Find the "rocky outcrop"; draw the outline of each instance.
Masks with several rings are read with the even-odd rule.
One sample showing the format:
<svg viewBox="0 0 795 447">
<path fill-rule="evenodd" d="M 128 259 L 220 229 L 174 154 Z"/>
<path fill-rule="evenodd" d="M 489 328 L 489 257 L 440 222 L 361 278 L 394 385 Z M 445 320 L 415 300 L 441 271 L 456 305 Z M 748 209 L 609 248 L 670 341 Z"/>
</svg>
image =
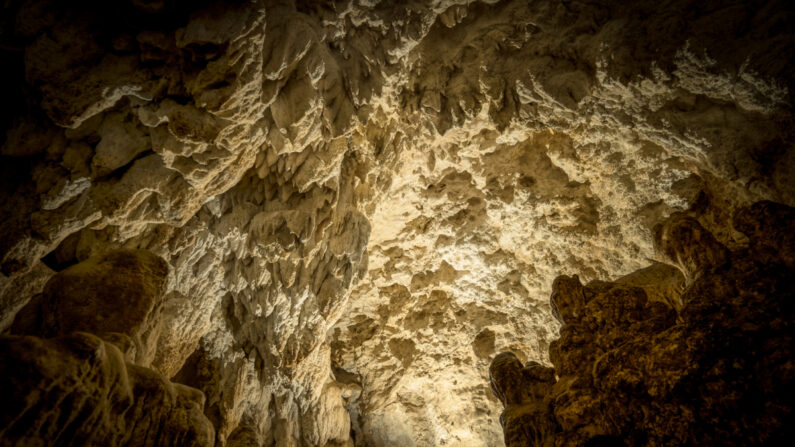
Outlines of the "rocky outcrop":
<svg viewBox="0 0 795 447">
<path fill-rule="evenodd" d="M 550 345 L 550 359 L 555 369 L 531 363 L 524 366 L 509 352 L 495 357 L 490 370 L 494 392 L 505 406 L 503 421 L 507 446 L 544 445 L 623 445 L 627 446 L 722 445 L 786 445 L 794 418 L 791 397 L 795 383 L 792 344 L 795 290 L 792 261 L 795 209 L 770 202 L 761 202 L 740 210 L 734 218 L 734 226 L 748 237 L 748 246 L 730 252 L 692 217 L 675 214 L 658 231 L 659 248 L 684 269 L 682 273 L 691 280 L 681 295 L 682 306 L 677 309 L 649 298 L 644 287 L 597 281 L 582 285 L 577 277 L 561 276 L 554 282 L 551 303 L 561 324 L 560 338 Z"/>
<path fill-rule="evenodd" d="M 1 406 L 0 444 L 20 446 L 47 445 L 213 446 L 215 441 L 215 429 L 204 413 L 205 397 L 201 391 L 169 380 L 149 367 L 159 334 L 164 284 L 169 269 L 163 260 L 146 251 L 114 251 L 67 268 L 48 282 L 43 293 L 21 311 L 12 328 L 13 333 L 39 335 L 9 335 L 0 337 L 1 372 L 4 379 L 0 389 L 4 399 Z"/>
<path fill-rule="evenodd" d="M 42 294 L 34 298 L 16 317 L 11 333 L 55 337 L 69 334 L 76 331 L 92 333 L 118 346 L 131 362 L 146 366 L 151 364 L 161 330 L 164 299 L 163 294 L 168 267 L 164 260 L 146 251 L 112 251 L 100 257 L 90 259 L 68 268 L 56 275 L 47 283 Z"/>
<path fill-rule="evenodd" d="M 500 423 L 504 427 L 506 446 L 521 445 L 536 447 L 551 447 L 555 445 L 555 436 L 559 430 L 552 414 L 552 408 L 548 390 L 554 385 L 556 379 L 554 369 L 532 361 L 524 365 L 511 353 L 501 353 L 494 358 L 489 369 L 492 391 L 506 408 L 500 417 Z"/>
<path fill-rule="evenodd" d="M 0 411 L 3 421 L 0 425 L 0 444 L 10 446 L 78 445 L 93 446 L 213 446 L 215 438 L 213 426 L 203 413 L 205 396 L 196 389 L 170 382 L 157 372 L 126 362 L 122 353 L 115 346 L 87 333 L 77 333 L 51 340 L 32 337 L 5 336 L 0 339 L 0 354 L 3 360 L 0 370 L 4 379 L 0 388 L 4 398 Z"/>
<path fill-rule="evenodd" d="M 623 277 L 654 260 L 654 226 L 670 214 L 692 208 L 716 242 L 734 250 L 744 243 L 729 224 L 735 208 L 763 199 L 794 205 L 792 134 L 793 42 L 789 2 L 610 1 L 430 0 L 424 2 L 251 0 L 76 1 L 8 0 L 0 17 L 0 52 L 5 99 L 0 118 L 0 330 L 49 337 L 68 336 L 66 320 L 120 348 L 131 362 L 203 391 L 218 445 L 499 445 L 503 434 L 495 414 L 500 404 L 485 385 L 488 362 L 496 352 L 511 349 L 522 360 L 548 364 L 547 352 L 559 326 L 545 298 L 556 275 L 577 273 L 585 280 Z M 162 295 L 134 310 L 138 323 L 113 329 L 114 309 L 95 307 L 104 322 L 84 319 L 79 307 L 58 307 L 45 285 L 53 276 L 83 262 L 95 263 L 119 249 L 148 251 L 168 264 Z M 646 288 L 648 300 L 679 306 L 681 276 L 660 263 L 621 281 Z M 677 266 L 688 269 L 722 255 L 683 252 Z"/>
</svg>

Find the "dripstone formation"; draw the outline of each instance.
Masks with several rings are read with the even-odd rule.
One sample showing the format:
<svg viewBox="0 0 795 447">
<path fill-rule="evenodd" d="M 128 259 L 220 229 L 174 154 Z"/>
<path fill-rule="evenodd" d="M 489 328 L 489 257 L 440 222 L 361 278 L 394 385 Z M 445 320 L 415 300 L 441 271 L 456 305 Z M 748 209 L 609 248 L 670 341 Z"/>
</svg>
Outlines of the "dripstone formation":
<svg viewBox="0 0 795 447">
<path fill-rule="evenodd" d="M 172 382 L 149 367 L 158 334 L 163 303 L 162 294 L 167 267 L 163 260 L 145 251 L 116 251 L 71 267 L 54 276 L 41 294 L 18 315 L 10 336 L 2 337 L 2 384 L 0 390 L 2 397 L 3 443 L 25 445 L 168 445 L 213 446 L 215 432 L 213 426 L 204 414 L 205 397 L 200 390 Z"/>
<path fill-rule="evenodd" d="M 7 0 L 0 15 L 3 99 L 0 116 L 0 394 L 11 397 L 0 406 L 0 445 L 433 446 L 501 446 L 505 438 L 559 445 L 620 442 L 626 445 L 768 444 L 776 443 L 789 423 L 791 285 L 795 155 L 792 130 L 795 46 L 793 5 L 787 1 L 710 1 L 338 0 L 126 0 Z"/>
<path fill-rule="evenodd" d="M 622 278 L 615 282 L 592 281 L 583 287 L 578 277 L 560 276 L 554 283 L 550 302 L 561 325 L 560 336 L 550 347 L 551 368 L 531 362 L 523 366 L 512 353 L 502 353 L 490 364 L 493 391 L 506 407 L 502 418 L 507 446 L 556 446 L 605 445 L 615 446 L 734 445 L 785 445 L 791 441 L 793 419 L 793 321 L 795 317 L 795 269 L 795 209 L 763 201 L 738 211 L 733 226 L 747 236 L 749 244 L 731 252 L 691 217 L 675 214 L 658 230 L 659 249 L 683 267 L 684 277 L 689 278 L 683 291 L 665 302 L 654 300 L 646 290 L 655 287 L 660 279 L 650 275 L 647 285 Z"/>
</svg>

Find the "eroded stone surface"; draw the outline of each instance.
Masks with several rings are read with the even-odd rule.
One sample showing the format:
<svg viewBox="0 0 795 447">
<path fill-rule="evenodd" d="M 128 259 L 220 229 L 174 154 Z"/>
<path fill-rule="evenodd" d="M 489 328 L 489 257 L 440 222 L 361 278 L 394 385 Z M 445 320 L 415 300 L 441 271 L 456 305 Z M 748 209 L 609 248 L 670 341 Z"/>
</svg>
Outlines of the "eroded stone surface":
<svg viewBox="0 0 795 447">
<path fill-rule="evenodd" d="M 784 445 L 789 438 L 793 414 L 789 396 L 793 390 L 792 326 L 794 289 L 788 255 L 792 247 L 793 220 L 778 218 L 792 215 L 793 208 L 765 201 L 740 210 L 734 220 L 735 228 L 747 230 L 750 246 L 728 253 L 698 222 L 673 215 L 660 229 L 671 238 L 659 248 L 668 253 L 675 246 L 671 261 L 681 263 L 683 253 L 725 253 L 722 257 L 701 256 L 700 272 L 681 294 L 682 309 L 647 300 L 645 288 L 598 281 L 583 286 L 577 278 L 559 277 L 553 286 L 552 301 L 562 325 L 559 339 L 550 346 L 550 358 L 555 369 L 547 368 L 550 379 L 545 382 L 526 377 L 541 366 L 521 364 L 511 353 L 502 353 L 492 361 L 491 374 L 494 391 L 505 406 L 504 427 L 507 446 L 544 445 L 660 445 Z M 781 248 L 781 256 L 764 248 L 775 244 Z"/>
<path fill-rule="evenodd" d="M 52 339 L 41 339 L 36 337 L 3 336 L 0 340 L 3 380 L 0 389 L 4 397 L 0 435 L 3 445 L 33 446 L 62 445 L 197 446 L 214 446 L 214 428 L 203 413 L 204 397 L 200 391 L 180 384 L 172 383 L 155 371 L 125 362 L 123 354 L 114 346 L 90 334 L 76 333 L 71 335 Z"/>
<path fill-rule="evenodd" d="M 10 331 L 15 334 L 29 334 L 50 337 L 66 335 L 76 331 L 93 333 L 117 345 L 133 363 L 148 366 L 152 363 L 162 324 L 163 293 L 168 267 L 164 260 L 146 251 L 121 250 L 108 252 L 104 256 L 88 259 L 57 274 L 47 283 L 42 294 L 36 297 L 18 315 Z"/>
<path fill-rule="evenodd" d="M 590 279 L 619 277 L 645 266 L 653 256 L 653 227 L 669 214 L 691 208 L 717 242 L 735 248 L 730 216 L 737 207 L 763 198 L 794 205 L 791 138 L 792 66 L 791 8 L 787 2 L 715 4 L 684 0 L 669 2 L 555 2 L 435 0 L 424 2 L 141 1 L 121 2 L 9 1 L 0 24 L 10 114 L 1 117 L 6 138 L 0 150 L 0 328 L 4 329 L 57 270 L 119 248 L 149 250 L 169 264 L 157 339 L 147 356 L 156 371 L 202 389 L 220 444 L 333 445 L 355 442 L 376 445 L 499 445 L 503 436 L 496 415 L 500 405 L 485 385 L 488 362 L 496 352 L 512 348 L 522 359 L 542 362 L 558 328 L 546 301 L 553 278 L 562 273 Z M 656 285 L 648 300 L 677 303 L 680 275 L 657 266 L 627 282 Z"/>
</svg>

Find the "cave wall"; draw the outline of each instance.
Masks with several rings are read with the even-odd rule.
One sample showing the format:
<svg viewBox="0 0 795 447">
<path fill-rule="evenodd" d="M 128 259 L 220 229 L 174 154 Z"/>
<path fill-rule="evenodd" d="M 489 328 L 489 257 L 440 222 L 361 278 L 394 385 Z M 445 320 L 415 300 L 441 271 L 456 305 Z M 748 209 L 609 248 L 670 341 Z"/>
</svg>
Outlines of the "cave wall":
<svg viewBox="0 0 795 447">
<path fill-rule="evenodd" d="M 10 335 L 0 338 L 3 379 L 0 391 L 3 396 L 1 437 L 3 445 L 129 445 L 152 446 L 164 445 L 213 446 L 215 441 L 215 428 L 204 413 L 206 396 L 198 389 L 172 382 L 151 367 L 157 339 L 162 329 L 163 292 L 168 268 L 164 260 L 147 251 L 117 250 L 75 265 L 53 276 L 42 292 L 16 316 Z"/>
<path fill-rule="evenodd" d="M 672 215 L 658 230 L 657 248 L 683 271 L 685 287 L 667 300 L 646 292 L 658 286 L 660 278 L 648 274 L 644 282 L 624 277 L 615 282 L 593 281 L 584 286 L 576 275 L 556 278 L 550 300 L 555 315 L 562 325 L 559 338 L 550 346 L 551 367 L 532 361 L 524 365 L 509 351 L 496 356 L 489 369 L 494 393 L 506 407 L 501 417 L 507 446 L 571 446 L 786 445 L 792 437 L 793 345 L 795 242 L 793 235 L 795 209 L 771 202 L 759 202 L 737 211 L 732 226 L 748 238 L 746 245 L 730 251 L 691 216 L 681 213 Z"/>
<path fill-rule="evenodd" d="M 5 139 L 0 152 L 0 326 L 8 346 L 25 342 L 51 353 L 81 330 L 112 359 L 115 377 L 155 374 L 159 388 L 190 386 L 204 394 L 204 411 L 219 445 L 465 445 L 499 445 L 503 435 L 497 416 L 501 403 L 488 391 L 488 364 L 496 353 L 510 348 L 522 359 L 548 364 L 547 349 L 559 334 L 546 297 L 557 274 L 579 274 L 583 280 L 619 278 L 662 258 L 653 249 L 653 227 L 673 212 L 691 210 L 719 242 L 734 250 L 745 242 L 730 223 L 735 209 L 762 199 L 795 205 L 792 172 L 792 7 L 786 2 L 550 2 L 184 1 L 70 2 L 8 0 L 0 24 L 8 99 L 1 120 Z M 70 289 L 71 268 L 89 272 L 118 250 L 144 250 L 166 261 L 162 290 L 147 304 L 133 299 L 129 313 L 108 318 L 133 321 L 124 337 L 104 335 L 107 328 L 66 312 L 53 290 Z M 648 275 L 665 277 L 646 293 L 668 298 L 682 280 L 674 270 L 656 266 Z M 76 366 L 80 353 L 62 360 Z"/>
</svg>

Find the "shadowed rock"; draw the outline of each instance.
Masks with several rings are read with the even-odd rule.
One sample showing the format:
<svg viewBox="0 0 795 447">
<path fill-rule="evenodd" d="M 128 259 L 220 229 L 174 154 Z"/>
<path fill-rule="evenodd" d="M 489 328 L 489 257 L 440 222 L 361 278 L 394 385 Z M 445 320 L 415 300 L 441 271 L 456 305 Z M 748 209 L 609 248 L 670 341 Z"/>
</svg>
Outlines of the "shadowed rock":
<svg viewBox="0 0 795 447">
<path fill-rule="evenodd" d="M 85 261 L 70 267 L 54 276 L 47 284 L 41 296 L 21 312 L 11 329 L 14 334 L 35 334 L 50 337 L 68 334 L 77 331 L 93 333 L 115 344 L 136 363 L 145 366 L 150 364 L 155 354 L 156 343 L 162 322 L 160 316 L 164 302 L 162 293 L 169 267 L 162 258 L 143 250 L 117 250 Z"/>
<path fill-rule="evenodd" d="M 617 285 L 590 281 L 630 273 L 654 258 L 652 228 L 669 214 L 686 209 L 727 248 L 737 249 L 730 217 L 740 205 L 764 198 L 795 205 L 793 118 L 795 41 L 792 1 L 440 0 L 399 1 L 283 0 L 5 0 L 0 15 L 3 103 L 0 109 L 0 332 L 59 338 L 80 328 L 120 348 L 127 361 L 203 390 L 218 443 L 293 446 L 355 443 L 375 446 L 498 445 L 503 435 L 495 415 L 500 404 L 488 391 L 482 376 L 494 354 L 511 349 L 522 359 L 542 359 L 564 322 L 561 345 L 581 354 L 552 352 L 560 376 L 578 376 L 572 392 L 612 382 L 609 366 L 635 335 L 664 332 L 686 314 L 708 325 L 710 310 L 681 300 L 685 271 L 688 285 L 725 267 L 719 250 L 672 248 L 678 267 L 654 270 Z M 148 249 L 170 265 L 161 295 L 144 283 L 162 276 L 141 259 L 131 267 L 101 257 L 119 248 Z M 555 319 L 544 301 L 558 272 L 580 277 L 555 286 Z M 591 415 L 573 410 L 565 419 L 567 431 Z M 595 365 L 599 380 L 578 371 L 582 364 Z M 67 291 L 66 277 L 92 285 Z M 713 296 L 733 296 L 729 280 Z M 594 436 L 612 431 L 598 425 Z"/>
<path fill-rule="evenodd" d="M 491 364 L 492 389 L 506 408 L 503 420 L 508 447 L 530 445 L 522 433 L 545 431 L 551 422 L 535 417 L 509 417 L 523 412 L 537 414 L 539 402 L 548 402 L 552 423 L 558 426 L 554 446 L 593 446 L 786 445 L 793 421 L 791 396 L 795 390 L 792 334 L 795 317 L 795 272 L 791 265 L 795 225 L 792 208 L 773 203 L 757 203 L 736 213 L 735 227 L 747 233 L 749 245 L 730 252 L 692 218 L 675 215 L 662 225 L 661 249 L 689 275 L 691 282 L 682 294 L 682 305 L 678 312 L 660 301 L 649 301 L 643 288 L 616 282 L 595 281 L 583 286 L 576 277 L 559 277 L 553 285 L 552 309 L 563 323 L 559 339 L 550 345 L 550 360 L 559 379 L 539 388 L 536 382 L 528 381 L 518 360 L 510 353 L 499 354 Z"/>
<path fill-rule="evenodd" d="M 204 396 L 199 390 L 170 382 L 157 372 L 125 362 L 123 355 L 116 347 L 90 334 L 76 333 L 71 335 L 47 340 L 34 337 L 7 336 L 0 338 L 0 374 L 3 378 L 0 387 L 3 403 L 0 407 L 0 444 L 11 446 L 79 445 L 84 446 L 176 446 L 209 447 L 215 443 L 214 429 L 203 413 Z"/>
<path fill-rule="evenodd" d="M 682 271 L 688 283 L 692 282 L 707 268 L 711 266 L 719 266 L 726 262 L 728 254 L 726 247 L 719 243 L 711 233 L 702 227 L 696 219 L 677 212 L 656 229 L 655 244 L 657 251 L 666 256 L 668 260 Z"/>
<path fill-rule="evenodd" d="M 505 434 L 505 444 L 511 446 L 553 447 L 557 426 L 554 420 L 548 394 L 555 381 L 554 370 L 535 362 L 528 362 L 524 367 L 513 353 L 501 353 L 494 358 L 489 369 L 492 392 L 506 407 L 500 418 Z"/>
</svg>

